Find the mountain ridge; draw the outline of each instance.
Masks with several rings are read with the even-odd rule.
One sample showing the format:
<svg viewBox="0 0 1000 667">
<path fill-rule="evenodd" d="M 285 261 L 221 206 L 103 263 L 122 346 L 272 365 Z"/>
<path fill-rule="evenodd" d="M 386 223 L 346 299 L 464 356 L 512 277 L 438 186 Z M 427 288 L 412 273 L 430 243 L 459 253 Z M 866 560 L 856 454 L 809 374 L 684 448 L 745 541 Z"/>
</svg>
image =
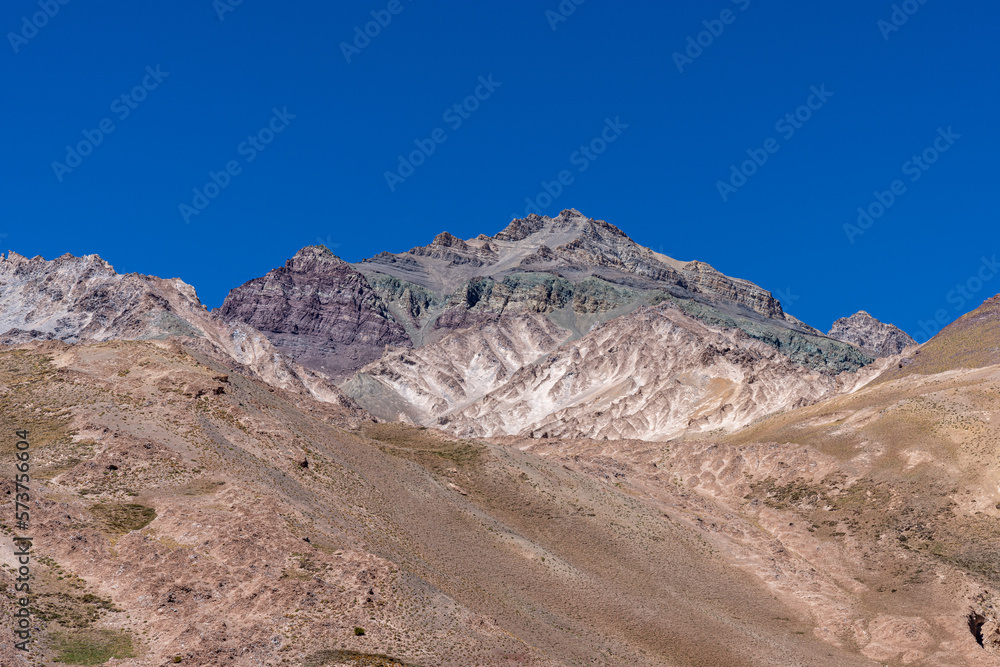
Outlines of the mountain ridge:
<svg viewBox="0 0 1000 667">
<path fill-rule="evenodd" d="M 66 254 L 50 261 L 40 257 L 28 258 L 11 251 L 7 256 L 0 255 L 0 345 L 16 345 L 32 341 L 101 342 L 116 340 L 159 340 L 176 338 L 219 359 L 246 367 L 248 373 L 278 387 L 309 394 L 356 412 L 358 408 L 329 379 L 283 356 L 267 337 L 249 325 L 236 321 L 223 321 L 212 314 L 200 301 L 194 288 L 178 278 L 165 279 L 138 273 L 118 274 L 111 264 L 96 255 L 77 257 Z"/>
</svg>

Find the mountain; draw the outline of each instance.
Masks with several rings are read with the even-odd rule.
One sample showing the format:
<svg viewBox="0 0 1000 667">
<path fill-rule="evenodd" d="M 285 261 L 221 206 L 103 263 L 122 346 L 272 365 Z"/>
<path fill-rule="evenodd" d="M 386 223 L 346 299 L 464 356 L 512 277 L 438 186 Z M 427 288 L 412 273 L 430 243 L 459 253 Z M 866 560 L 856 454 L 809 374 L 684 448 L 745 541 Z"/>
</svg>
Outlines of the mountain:
<svg viewBox="0 0 1000 667">
<path fill-rule="evenodd" d="M 876 357 L 886 357 L 898 354 L 907 348 L 917 344 L 915 340 L 894 325 L 882 323 L 864 311 L 860 311 L 848 318 L 843 318 L 836 320 L 827 335 L 832 338 L 853 344 L 871 356 Z"/>
<path fill-rule="evenodd" d="M 875 360 L 905 338 L 863 313 L 840 322 L 838 341 L 769 306 L 763 290 L 723 276 L 698 286 L 690 262 L 660 275 L 648 252 L 602 224 L 567 212 L 558 219 L 519 220 L 489 241 L 508 263 L 543 237 L 553 243 L 542 271 L 488 263 L 472 242 L 442 237 L 423 249 L 349 265 L 317 246 L 236 292 L 225 308 L 209 313 L 185 282 L 117 272 L 99 257 L 0 257 L 0 428 L 29 438 L 34 653 L 29 657 L 0 642 L 0 664 L 16 667 L 111 659 L 123 667 L 181 664 L 496 667 L 762 665 L 1000 667 L 1000 398 L 1000 295 L 989 300 L 924 343 Z M 14 525 L 0 520 L 0 615 L 15 613 Z M 0 478 L 4 514 L 12 517 L 20 491 L 10 476 Z M 339 388 L 321 365 L 345 349 Z M 15 460 L 15 439 L 0 440 L 0 455 Z M 405 265 L 409 279 L 387 272 Z"/>
<path fill-rule="evenodd" d="M 909 340 L 901 331 L 859 313 L 826 336 L 786 313 L 770 293 L 748 281 L 727 277 L 703 262 L 681 262 L 638 245 L 616 226 L 567 209 L 555 218 L 535 216 L 513 221 L 498 234 L 463 241 L 443 231 L 430 244 L 399 254 L 384 253 L 355 264 L 346 263 L 322 246 L 305 247 L 283 265 L 232 290 L 218 310 L 209 313 L 187 283 L 137 274 L 120 275 L 98 256 L 29 259 L 13 253 L 0 261 L 0 342 L 11 344 L 34 340 L 91 341 L 178 338 L 187 347 L 244 365 L 261 378 L 283 388 L 295 387 L 361 415 L 360 408 L 380 418 L 438 427 L 464 437 L 549 433 L 567 437 L 667 439 L 737 429 L 766 415 L 858 388 L 874 376 L 872 362 L 892 345 Z"/>
<path fill-rule="evenodd" d="M 680 262 L 638 245 L 615 226 L 568 209 L 555 218 L 534 216 L 514 221 L 494 236 L 462 240 L 444 231 L 429 244 L 397 255 L 386 252 L 349 266 L 321 247 L 304 248 L 284 266 L 231 291 L 218 312 L 227 320 L 247 323 L 270 335 L 280 349 L 307 366 L 343 378 L 379 357 L 384 345 L 416 347 L 439 340 L 450 331 L 472 327 L 514 313 L 540 313 L 579 336 L 596 323 L 665 300 L 677 301 L 696 318 L 741 329 L 805 364 L 829 372 L 858 369 L 873 360 L 854 347 L 831 339 L 786 314 L 771 294 L 748 281 L 726 277 L 704 262 Z"/>
<path fill-rule="evenodd" d="M 746 280 L 727 277 L 702 261 L 682 262 L 638 245 L 616 226 L 569 209 L 554 218 L 534 215 L 515 220 L 495 235 L 463 240 L 443 231 L 430 244 L 397 254 L 385 252 L 350 266 L 322 247 L 306 247 L 282 267 L 231 291 L 217 314 L 227 321 L 245 323 L 263 332 L 286 356 L 339 381 L 345 392 L 371 413 L 388 420 L 403 419 L 467 436 L 547 432 L 570 436 L 660 438 L 735 428 L 765 415 L 859 385 L 853 374 L 876 359 L 855 344 L 829 337 L 789 315 L 769 292 Z M 759 390 L 759 376 L 788 376 L 787 390 Z M 640 322 L 656 331 L 648 341 L 636 341 L 633 329 Z M 715 364 L 726 353 L 738 361 Z M 631 416 L 656 411 L 656 418 Z M 848 379 L 832 379 L 845 371 Z"/>
<path fill-rule="evenodd" d="M 453 293 L 472 278 L 543 272 L 558 275 L 573 284 L 586 277 L 599 277 L 608 282 L 647 288 L 671 287 L 681 295 L 688 296 L 695 293 L 732 302 L 769 318 L 784 319 L 781 305 L 771 294 L 747 281 L 728 278 L 702 262 L 680 262 L 638 245 L 618 228 L 604 221 L 590 219 L 573 209 L 567 209 L 555 218 L 534 215 L 512 221 L 507 228 L 492 237 L 483 235 L 465 242 L 444 231 L 429 245 L 398 255 L 383 253 L 361 263 L 364 269 L 380 272 L 420 286 L 436 294 Z"/>
</svg>

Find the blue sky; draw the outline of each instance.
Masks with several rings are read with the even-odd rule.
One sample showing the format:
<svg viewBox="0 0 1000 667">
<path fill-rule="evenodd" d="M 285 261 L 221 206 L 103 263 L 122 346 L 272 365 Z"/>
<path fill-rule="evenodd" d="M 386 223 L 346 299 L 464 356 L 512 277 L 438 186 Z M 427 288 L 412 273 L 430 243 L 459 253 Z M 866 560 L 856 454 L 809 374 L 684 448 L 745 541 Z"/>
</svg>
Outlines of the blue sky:
<svg viewBox="0 0 1000 667">
<path fill-rule="evenodd" d="M 570 207 L 620 226 L 637 241 L 682 260 L 699 259 L 776 292 L 790 312 L 820 328 L 861 308 L 917 334 L 935 318 L 951 320 L 1000 290 L 997 235 L 999 130 L 997 126 L 1000 5 L 988 3 L 846 1 L 814 3 L 731 0 L 691 3 L 530 0 L 492 5 L 418 0 L 277 3 L 257 0 L 185 0 L 173 3 L 60 0 L 7 0 L 0 11 L 0 68 L 7 95 L 1 245 L 29 256 L 98 253 L 120 270 L 186 279 L 209 306 L 217 306 L 229 289 L 280 264 L 304 245 L 325 242 L 347 261 L 427 243 L 442 229 L 463 237 L 496 233 L 550 185 L 541 210 L 549 215 Z M 397 158 L 424 147 L 412 172 Z M 858 227 L 859 207 L 881 215 Z"/>
</svg>

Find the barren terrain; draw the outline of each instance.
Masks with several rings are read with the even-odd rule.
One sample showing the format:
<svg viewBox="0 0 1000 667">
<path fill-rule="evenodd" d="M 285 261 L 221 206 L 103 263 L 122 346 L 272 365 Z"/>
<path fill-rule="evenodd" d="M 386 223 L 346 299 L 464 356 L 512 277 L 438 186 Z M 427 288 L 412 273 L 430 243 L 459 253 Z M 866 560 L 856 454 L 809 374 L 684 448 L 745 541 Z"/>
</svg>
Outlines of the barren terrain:
<svg viewBox="0 0 1000 667">
<path fill-rule="evenodd" d="M 239 367 L 171 341 L 30 344 L 0 353 L 1 427 L 29 429 L 33 448 L 32 530 L 35 546 L 37 648 L 28 662 L 4 643 L 2 664 L 50 664 L 85 647 L 126 665 L 337 665 L 341 664 L 474 665 L 999 665 L 995 591 L 1000 490 L 995 454 L 1000 368 L 992 366 L 877 382 L 859 391 L 778 415 L 715 441 L 570 440 L 506 437 L 490 442 L 455 438 L 432 429 L 374 422 L 357 411 L 243 376 Z M 5 570 L 5 610 L 11 612 L 9 568 Z M 13 438 L 6 438 L 1 455 L 12 457 Z M 4 556 L 11 568 L 10 525 Z"/>
</svg>

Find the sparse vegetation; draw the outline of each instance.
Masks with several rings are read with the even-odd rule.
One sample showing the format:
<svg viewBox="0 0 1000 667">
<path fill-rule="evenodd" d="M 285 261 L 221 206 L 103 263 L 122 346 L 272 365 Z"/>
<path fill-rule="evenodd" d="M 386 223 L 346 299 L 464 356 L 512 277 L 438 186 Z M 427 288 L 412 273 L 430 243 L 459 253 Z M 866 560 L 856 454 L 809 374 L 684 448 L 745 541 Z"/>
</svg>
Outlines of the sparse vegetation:
<svg viewBox="0 0 1000 667">
<path fill-rule="evenodd" d="M 386 655 L 366 653 L 344 650 L 323 650 L 310 655 L 302 663 L 303 667 L 324 667 L 328 665 L 335 665 L 346 664 L 358 667 L 416 667 L 416 666 L 391 657 Z"/>
<path fill-rule="evenodd" d="M 373 424 L 365 427 L 362 432 L 365 436 L 384 444 L 383 451 L 391 455 L 407 458 L 438 472 L 447 467 L 469 465 L 478 461 L 484 452 L 484 448 L 481 444 L 464 440 L 453 440 L 428 430 L 397 424 Z"/>
<path fill-rule="evenodd" d="M 100 503 L 89 508 L 90 513 L 96 518 L 103 531 L 113 535 L 123 535 L 134 530 L 139 530 L 153 521 L 157 516 L 154 509 L 145 505 L 130 503 Z"/>
<path fill-rule="evenodd" d="M 72 632 L 61 632 L 54 635 L 53 646 L 55 654 L 54 662 L 70 665 L 101 665 L 113 658 L 122 659 L 136 657 L 131 635 L 125 631 L 103 630 L 81 630 Z"/>
</svg>

